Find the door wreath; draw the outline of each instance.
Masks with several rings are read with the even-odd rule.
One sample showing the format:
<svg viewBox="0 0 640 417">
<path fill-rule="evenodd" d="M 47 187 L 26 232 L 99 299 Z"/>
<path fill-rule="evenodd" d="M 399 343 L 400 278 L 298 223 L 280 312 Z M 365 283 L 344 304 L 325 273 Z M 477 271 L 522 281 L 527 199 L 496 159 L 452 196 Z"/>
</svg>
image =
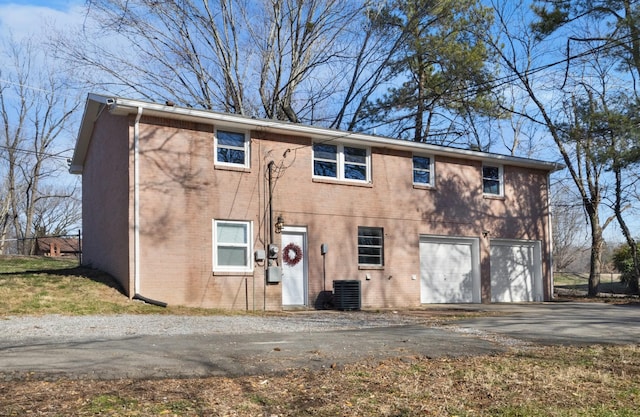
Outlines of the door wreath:
<svg viewBox="0 0 640 417">
<path fill-rule="evenodd" d="M 302 258 L 302 250 L 299 246 L 292 242 L 287 245 L 282 252 L 283 262 L 290 266 L 294 266 L 299 263 Z"/>
</svg>

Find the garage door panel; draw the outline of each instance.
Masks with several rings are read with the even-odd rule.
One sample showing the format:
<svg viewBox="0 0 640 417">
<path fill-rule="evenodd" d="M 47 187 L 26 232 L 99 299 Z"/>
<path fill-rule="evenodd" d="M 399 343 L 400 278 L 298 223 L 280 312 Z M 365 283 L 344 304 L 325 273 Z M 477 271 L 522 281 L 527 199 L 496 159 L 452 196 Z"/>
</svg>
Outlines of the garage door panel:
<svg viewBox="0 0 640 417">
<path fill-rule="evenodd" d="M 471 303 L 480 301 L 479 290 L 479 272 L 478 267 L 477 242 L 471 239 L 422 238 L 420 244 L 421 278 L 421 303 Z"/>
<path fill-rule="evenodd" d="M 492 241 L 490 250 L 491 260 L 491 293 L 492 302 L 525 302 L 542 300 L 542 294 L 540 248 L 539 242 L 523 241 Z"/>
</svg>

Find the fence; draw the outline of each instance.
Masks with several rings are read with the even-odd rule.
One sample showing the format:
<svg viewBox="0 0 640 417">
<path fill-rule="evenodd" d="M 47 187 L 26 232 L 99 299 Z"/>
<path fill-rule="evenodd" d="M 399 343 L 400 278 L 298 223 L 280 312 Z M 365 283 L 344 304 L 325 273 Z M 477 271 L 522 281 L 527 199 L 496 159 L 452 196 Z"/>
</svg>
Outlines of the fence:
<svg viewBox="0 0 640 417">
<path fill-rule="evenodd" d="M 3 249 L 0 254 L 13 255 L 30 255 L 56 257 L 74 257 L 81 262 L 82 252 L 82 239 L 80 231 L 75 235 L 59 235 L 41 236 L 28 238 L 10 239 L 5 240 Z"/>
</svg>

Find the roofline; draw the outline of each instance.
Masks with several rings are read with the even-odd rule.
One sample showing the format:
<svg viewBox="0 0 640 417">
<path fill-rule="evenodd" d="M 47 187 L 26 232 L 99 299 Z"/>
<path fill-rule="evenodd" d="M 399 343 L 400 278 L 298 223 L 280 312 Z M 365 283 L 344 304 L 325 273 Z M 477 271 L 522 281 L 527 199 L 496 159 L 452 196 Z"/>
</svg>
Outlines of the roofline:
<svg viewBox="0 0 640 417">
<path fill-rule="evenodd" d="M 96 94 L 89 94 L 87 100 L 76 146 L 70 169 L 71 173 L 81 174 L 84 161 L 94 123 L 105 108 L 115 115 L 124 115 L 137 114 L 139 108 L 143 108 L 143 114 L 166 118 L 202 123 L 215 123 L 226 127 L 257 130 L 290 135 L 294 134 L 308 136 L 315 140 L 336 140 L 392 149 L 426 153 L 439 156 L 459 156 L 469 159 L 544 170 L 552 172 L 566 168 L 563 164 L 552 162 L 464 149 L 441 146 L 355 132 L 324 128 L 270 119 L 262 119 L 212 111 L 158 104 L 138 100 L 104 96 Z"/>
</svg>

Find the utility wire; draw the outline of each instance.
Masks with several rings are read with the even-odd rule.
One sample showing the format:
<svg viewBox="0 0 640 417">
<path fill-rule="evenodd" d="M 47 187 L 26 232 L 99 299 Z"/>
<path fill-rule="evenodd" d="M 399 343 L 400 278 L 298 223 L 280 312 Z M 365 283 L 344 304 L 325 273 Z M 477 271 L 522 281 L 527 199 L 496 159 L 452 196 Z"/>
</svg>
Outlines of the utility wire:
<svg viewBox="0 0 640 417">
<path fill-rule="evenodd" d="M 0 145 L 0 149 L 10 151 L 12 150 L 21 153 L 32 155 L 49 157 L 50 158 L 54 158 L 67 160 L 70 158 L 68 157 L 63 155 L 44 152 L 40 152 L 32 150 L 25 149 L 19 148 L 13 148 L 2 145 Z M 61 152 L 65 152 L 67 151 L 63 151 Z"/>
<path fill-rule="evenodd" d="M 459 98 L 452 98 L 454 102 L 461 102 L 477 94 L 483 89 L 498 88 L 516 81 L 521 76 L 529 76 L 544 71 L 562 64 L 568 64 L 572 61 L 599 52 L 605 52 L 611 49 L 620 47 L 620 43 L 629 40 L 633 40 L 632 34 L 628 34 L 619 39 L 615 39 L 602 45 L 596 46 L 588 49 L 580 53 L 546 64 L 535 67 L 524 71 L 520 74 L 509 74 L 469 86 L 462 86 L 448 90 L 448 94 L 467 93 Z M 41 92 L 51 92 L 41 88 L 32 86 L 27 84 L 18 83 L 5 79 L 0 79 L 0 82 L 18 86 Z M 342 136 L 333 138 L 323 141 L 315 142 L 322 143 L 333 141 L 354 134 L 363 132 L 356 132 L 348 131 Z M 397 121 L 390 122 L 381 122 L 375 125 L 369 126 L 372 128 L 378 128 L 386 126 Z M 41 154 L 56 158 L 67 159 L 67 157 L 51 154 Z M 38 152 L 20 149 L 16 150 L 25 153 L 37 154 Z M 310 145 L 303 145 L 291 149 L 292 152 Z M 442 136 L 447 132 L 430 134 L 429 136 Z M 444 81 L 435 88 L 445 86 Z M 0 145 L 0 149 L 10 149 L 8 148 Z M 282 121 L 281 126 L 289 123 Z M 71 94 L 66 96 L 72 98 Z"/>
</svg>

